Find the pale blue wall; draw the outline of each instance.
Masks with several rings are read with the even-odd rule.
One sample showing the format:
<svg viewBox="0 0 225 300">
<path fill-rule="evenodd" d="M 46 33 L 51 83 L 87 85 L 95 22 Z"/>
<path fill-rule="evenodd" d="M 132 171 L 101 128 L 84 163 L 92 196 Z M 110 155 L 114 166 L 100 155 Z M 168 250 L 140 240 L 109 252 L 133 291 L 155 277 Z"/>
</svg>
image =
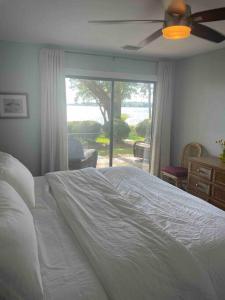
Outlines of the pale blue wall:
<svg viewBox="0 0 225 300">
<path fill-rule="evenodd" d="M 0 91 L 5 92 L 16 92 L 20 93 L 25 92 L 29 94 L 30 119 L 14 119 L 6 120 L 0 119 L 0 151 L 5 151 L 10 153 L 22 161 L 31 171 L 35 175 L 40 175 L 40 133 L 41 129 L 40 122 L 40 97 L 39 74 L 38 59 L 39 55 L 40 45 L 32 45 L 20 43 L 6 42 L 0 42 Z M 65 61 L 66 69 L 66 73 L 79 70 L 84 75 L 86 73 L 101 74 L 97 72 L 103 72 L 110 75 L 117 74 L 121 74 L 130 78 L 138 78 L 140 79 L 155 78 L 156 74 L 157 63 L 145 60 L 140 60 L 128 58 L 114 58 L 97 54 L 89 55 L 70 53 L 66 53 Z"/>
<path fill-rule="evenodd" d="M 28 45 L 16 43 L 12 43 L 0 42 L 0 92 L 10 92 L 21 93 L 25 92 L 29 94 L 29 101 L 30 119 L 0 119 L 0 151 L 5 151 L 10 153 L 22 161 L 31 171 L 35 175 L 40 174 L 40 96 L 39 83 L 38 60 L 39 46 Z"/>
<path fill-rule="evenodd" d="M 179 163 L 182 150 L 185 144 L 192 142 L 198 142 L 204 145 L 210 154 L 217 156 L 221 150 L 215 141 L 220 138 L 225 139 L 225 48 L 211 53 L 200 55 L 187 59 L 178 62 L 176 72 L 176 89 L 174 105 L 172 149 L 172 159 L 174 163 Z"/>
</svg>

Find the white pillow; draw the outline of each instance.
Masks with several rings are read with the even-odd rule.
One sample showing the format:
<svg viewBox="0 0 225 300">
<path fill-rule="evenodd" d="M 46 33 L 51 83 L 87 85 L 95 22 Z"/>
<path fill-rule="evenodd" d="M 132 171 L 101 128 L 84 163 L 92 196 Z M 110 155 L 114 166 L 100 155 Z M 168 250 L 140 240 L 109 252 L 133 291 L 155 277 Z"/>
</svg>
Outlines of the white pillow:
<svg viewBox="0 0 225 300">
<path fill-rule="evenodd" d="M 35 206 L 34 182 L 33 176 L 32 175 L 28 169 L 18 160 L 12 156 L 6 153 L 2 152 L 0 152 L 0 180 L 3 180 L 7 182 L 15 189 L 30 208 L 34 208 Z"/>
<path fill-rule="evenodd" d="M 15 300 L 19 299 L 28 300 L 38 300 L 43 299 L 43 290 L 38 257 L 38 252 L 36 235 L 34 227 L 33 218 L 28 208 L 17 192 L 6 182 L 0 180 L 0 299 Z"/>
</svg>

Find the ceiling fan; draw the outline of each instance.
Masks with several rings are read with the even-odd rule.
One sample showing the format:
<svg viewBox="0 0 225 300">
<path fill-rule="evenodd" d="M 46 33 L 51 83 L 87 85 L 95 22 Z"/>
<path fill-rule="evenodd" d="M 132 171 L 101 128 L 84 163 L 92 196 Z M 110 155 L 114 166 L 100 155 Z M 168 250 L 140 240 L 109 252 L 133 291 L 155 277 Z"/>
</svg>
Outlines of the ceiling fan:
<svg viewBox="0 0 225 300">
<path fill-rule="evenodd" d="M 217 31 L 207 26 L 200 24 L 203 23 L 225 20 L 225 7 L 209 10 L 198 12 L 192 14 L 191 7 L 184 2 L 184 0 L 172 0 L 169 5 L 165 12 L 165 20 L 147 20 L 149 19 L 141 20 L 111 20 L 93 21 L 89 21 L 89 23 L 102 24 L 116 24 L 139 23 L 162 23 L 164 28 L 161 28 L 152 34 L 135 46 L 127 45 L 121 48 L 128 50 L 138 50 L 146 46 L 158 38 L 162 36 L 167 39 L 175 40 L 187 38 L 192 34 L 193 35 L 215 43 L 220 43 L 225 40 L 225 36 Z"/>
</svg>

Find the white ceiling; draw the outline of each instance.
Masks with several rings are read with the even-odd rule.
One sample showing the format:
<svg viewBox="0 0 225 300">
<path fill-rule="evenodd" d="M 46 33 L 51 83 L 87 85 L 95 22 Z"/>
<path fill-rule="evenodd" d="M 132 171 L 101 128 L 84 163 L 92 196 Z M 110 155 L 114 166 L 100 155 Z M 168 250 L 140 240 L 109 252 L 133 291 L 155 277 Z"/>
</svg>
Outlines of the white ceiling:
<svg viewBox="0 0 225 300">
<path fill-rule="evenodd" d="M 58 45 L 69 48 L 107 52 L 121 54 L 132 54 L 153 57 L 167 57 L 176 58 L 185 57 L 225 47 L 225 42 L 219 45 L 194 37 L 185 40 L 177 41 L 170 41 L 160 38 L 145 48 L 137 52 L 124 51 L 121 47 L 127 44 L 135 45 L 160 27 L 161 25 L 143 24 L 109 25 L 99 26 L 101 25 L 88 24 L 88 20 L 103 19 L 138 19 L 147 18 L 160 19 L 164 17 L 163 5 L 161 0 L 0 0 L 0 39 L 3 40 Z M 187 3 L 192 5 L 192 12 L 225 6 L 225 0 L 187 0 Z M 209 25 L 225 34 L 225 21 L 221 22 L 210 23 Z"/>
</svg>

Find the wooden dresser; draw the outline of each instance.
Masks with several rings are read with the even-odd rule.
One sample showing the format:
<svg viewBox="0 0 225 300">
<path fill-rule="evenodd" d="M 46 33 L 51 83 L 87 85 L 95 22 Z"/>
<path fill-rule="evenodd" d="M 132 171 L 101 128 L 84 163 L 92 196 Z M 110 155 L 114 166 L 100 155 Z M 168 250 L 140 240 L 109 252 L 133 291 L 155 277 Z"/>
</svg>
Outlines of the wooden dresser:
<svg viewBox="0 0 225 300">
<path fill-rule="evenodd" d="M 214 157 L 203 157 L 199 158 L 190 158 L 189 161 L 188 176 L 188 180 L 187 191 L 192 194 L 199 197 L 224 210 L 225 210 L 225 163 L 222 163 L 218 158 Z"/>
</svg>

